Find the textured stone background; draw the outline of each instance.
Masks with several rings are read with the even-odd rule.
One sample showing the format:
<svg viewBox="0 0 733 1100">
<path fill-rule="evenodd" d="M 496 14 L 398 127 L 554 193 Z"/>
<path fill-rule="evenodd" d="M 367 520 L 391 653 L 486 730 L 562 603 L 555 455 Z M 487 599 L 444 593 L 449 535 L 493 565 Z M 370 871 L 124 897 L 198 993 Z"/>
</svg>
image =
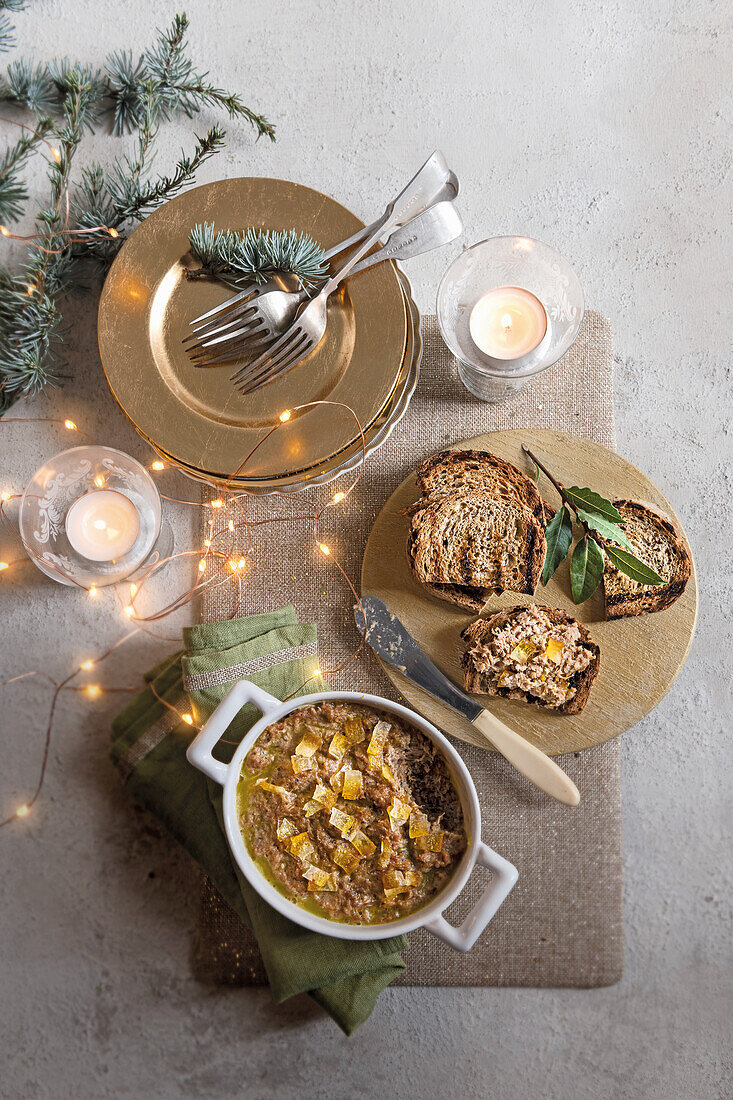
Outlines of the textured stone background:
<svg viewBox="0 0 733 1100">
<path fill-rule="evenodd" d="M 730 788 L 731 648 L 730 497 L 730 100 L 731 22 L 723 0 L 562 2 L 326 2 L 189 0 L 196 60 L 278 123 L 278 143 L 253 145 L 245 126 L 233 126 L 228 153 L 210 164 L 201 179 L 247 173 L 288 177 L 328 191 L 365 216 L 373 214 L 436 145 L 443 149 L 461 178 L 467 240 L 514 231 L 545 238 L 574 260 L 589 304 L 611 316 L 616 328 L 619 449 L 648 473 L 674 502 L 690 533 L 701 579 L 701 624 L 688 664 L 662 705 L 623 739 L 627 957 L 624 981 L 606 991 L 400 990 L 385 992 L 371 1020 L 349 1042 L 305 998 L 277 1010 L 266 991 L 210 991 L 192 982 L 187 961 L 196 900 L 186 894 L 187 862 L 135 815 L 106 759 L 108 726 L 120 697 L 61 701 L 45 796 L 33 816 L 2 835 L 2 1095 L 10 1098 L 387 1096 L 712 1098 L 730 1094 Z M 118 637 L 123 627 L 110 594 L 95 607 L 23 567 L 2 581 L 2 677 L 39 666 L 58 676 Z M 114 47 L 142 48 L 175 8 L 167 2 L 36 1 L 17 20 L 21 49 L 39 58 L 65 54 L 97 62 Z M 37 399 L 25 405 L 28 415 L 61 412 L 143 458 L 147 452 L 109 399 L 96 356 L 92 297 L 74 306 L 70 350 L 75 379 L 51 405 Z M 2 692 L 2 809 L 22 801 L 34 782 L 47 696 L 44 688 L 21 683 Z M 20 488 L 39 462 L 69 441 L 50 429 L 8 427 L 0 434 L 2 482 Z M 135 639 L 105 672 L 108 683 L 131 684 L 167 644 Z M 411 262 L 409 271 L 420 307 L 431 310 L 438 278 L 450 258 L 446 253 Z M 186 140 L 187 124 L 165 128 L 160 164 Z M 181 543 L 194 527 L 191 514 L 170 512 Z M 106 158 L 121 143 L 100 137 L 89 151 Z M 0 557 L 13 556 L 7 536 L 1 535 Z M 171 477 L 174 495 L 188 488 Z"/>
</svg>

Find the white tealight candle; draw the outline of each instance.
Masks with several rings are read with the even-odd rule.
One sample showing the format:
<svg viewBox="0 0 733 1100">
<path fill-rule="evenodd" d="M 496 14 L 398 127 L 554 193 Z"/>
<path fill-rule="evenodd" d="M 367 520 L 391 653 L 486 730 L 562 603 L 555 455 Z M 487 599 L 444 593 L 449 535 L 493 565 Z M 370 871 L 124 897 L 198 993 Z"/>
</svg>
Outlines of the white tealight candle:
<svg viewBox="0 0 733 1100">
<path fill-rule="evenodd" d="M 546 311 L 539 299 L 529 291 L 513 286 L 502 286 L 488 291 L 476 302 L 470 314 L 469 329 L 472 340 L 480 350 L 493 359 L 508 361 L 523 357 L 540 345 L 548 332 L 548 319 Z"/>
<path fill-rule="evenodd" d="M 124 494 L 114 490 L 90 491 L 76 500 L 69 509 L 66 518 L 66 533 L 72 547 L 82 556 L 93 561 L 112 561 L 126 554 L 134 545 L 140 529 L 140 518 L 134 503 Z"/>
</svg>

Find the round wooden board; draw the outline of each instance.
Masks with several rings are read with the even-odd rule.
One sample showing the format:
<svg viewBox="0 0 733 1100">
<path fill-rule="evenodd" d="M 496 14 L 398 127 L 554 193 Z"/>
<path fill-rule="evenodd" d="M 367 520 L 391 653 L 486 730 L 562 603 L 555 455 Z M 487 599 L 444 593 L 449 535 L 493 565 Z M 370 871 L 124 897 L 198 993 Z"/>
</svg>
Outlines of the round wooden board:
<svg viewBox="0 0 733 1100">
<path fill-rule="evenodd" d="M 698 601 L 695 569 L 680 600 L 662 612 L 606 622 L 601 588 L 587 602 L 576 607 L 570 595 L 568 558 L 545 588 L 540 585 L 534 598 L 506 592 L 488 603 L 484 616 L 506 606 L 534 602 L 561 607 L 586 624 L 601 650 L 601 668 L 584 711 L 579 715 L 565 715 L 519 701 L 477 696 L 494 714 L 550 755 L 590 748 L 624 732 L 651 711 L 666 694 L 686 659 L 695 629 Z M 402 622 L 439 668 L 458 685 L 463 683 L 460 661 L 463 647 L 459 632 L 476 617 L 429 594 L 413 579 L 405 551 L 409 520 L 401 511 L 419 496 L 413 474 L 392 494 L 377 518 L 366 546 L 362 569 L 362 593 L 377 595 Z M 561 432 L 549 430 L 507 430 L 478 436 L 456 446 L 487 450 L 514 463 L 519 469 L 530 470 L 521 443 L 528 443 L 562 483 L 588 486 L 608 497 L 642 499 L 679 522 L 665 497 L 634 465 L 599 444 Z M 486 743 L 467 719 L 410 682 L 390 666 L 383 664 L 386 673 L 409 704 L 438 726 L 459 739 L 485 747 Z M 547 502 L 557 507 L 557 494 L 542 475 L 539 488 Z"/>
</svg>

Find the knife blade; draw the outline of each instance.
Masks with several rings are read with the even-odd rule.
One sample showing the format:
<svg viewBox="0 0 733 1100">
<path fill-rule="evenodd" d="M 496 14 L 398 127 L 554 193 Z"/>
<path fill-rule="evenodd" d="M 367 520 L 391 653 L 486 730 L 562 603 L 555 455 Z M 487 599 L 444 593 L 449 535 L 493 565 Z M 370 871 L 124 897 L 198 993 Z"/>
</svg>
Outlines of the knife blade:
<svg viewBox="0 0 733 1100">
<path fill-rule="evenodd" d="M 458 688 L 442 673 L 417 644 L 401 621 L 389 611 L 383 601 L 373 596 L 365 596 L 354 609 L 357 628 L 377 655 L 409 679 L 441 701 L 456 709 L 473 723 L 484 709 Z"/>
</svg>

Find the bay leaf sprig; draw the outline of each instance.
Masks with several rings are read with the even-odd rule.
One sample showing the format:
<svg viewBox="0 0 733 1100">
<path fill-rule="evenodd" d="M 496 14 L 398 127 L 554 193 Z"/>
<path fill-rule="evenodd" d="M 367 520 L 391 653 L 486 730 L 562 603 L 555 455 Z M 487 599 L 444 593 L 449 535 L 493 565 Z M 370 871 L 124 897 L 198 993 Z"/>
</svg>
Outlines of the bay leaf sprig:
<svg viewBox="0 0 733 1100">
<path fill-rule="evenodd" d="M 541 470 L 561 496 L 562 505 L 545 529 L 547 548 L 541 579 L 543 586 L 547 584 L 569 552 L 573 537 L 573 515 L 584 533 L 573 551 L 570 566 L 571 591 L 575 603 L 584 602 L 595 592 L 602 578 L 606 559 L 627 576 L 643 585 L 658 585 L 666 583 L 654 570 L 635 555 L 631 544 L 623 529 L 624 519 L 613 503 L 588 487 L 563 486 L 527 446 L 522 447 L 534 464 L 538 477 Z M 596 534 L 605 542 L 603 546 L 597 541 Z"/>
</svg>

